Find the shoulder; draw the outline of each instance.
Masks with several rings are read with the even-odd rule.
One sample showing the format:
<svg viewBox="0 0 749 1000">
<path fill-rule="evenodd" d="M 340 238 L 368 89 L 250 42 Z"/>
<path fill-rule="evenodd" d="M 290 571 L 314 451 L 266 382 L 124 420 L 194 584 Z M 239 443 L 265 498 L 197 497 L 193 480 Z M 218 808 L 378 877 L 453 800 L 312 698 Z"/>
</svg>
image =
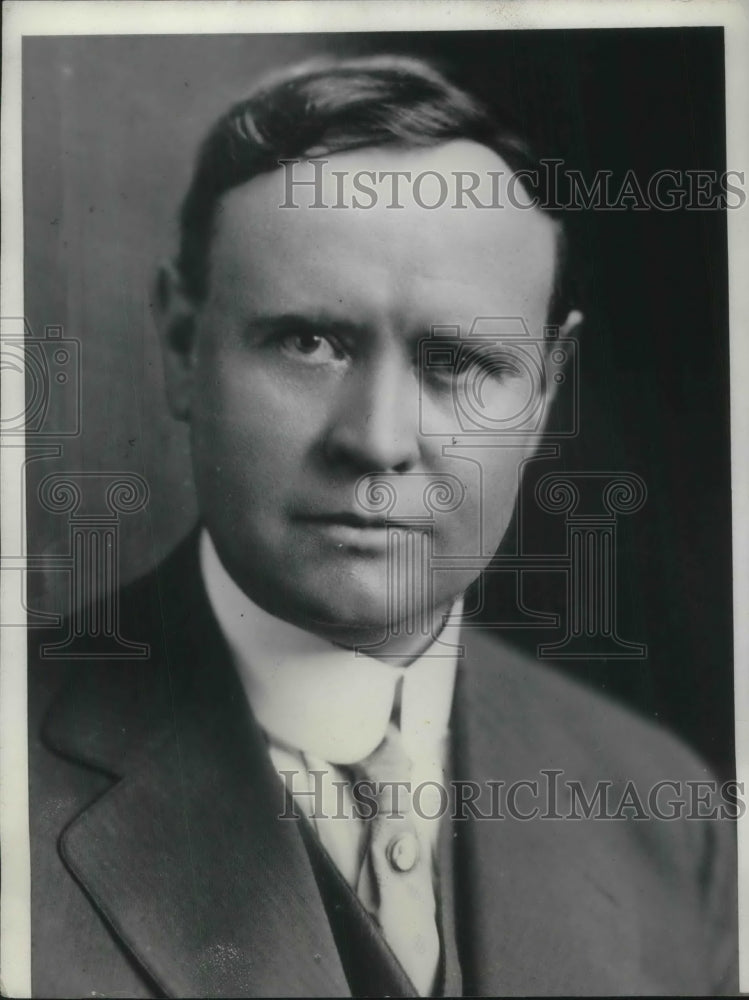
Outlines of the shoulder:
<svg viewBox="0 0 749 1000">
<path fill-rule="evenodd" d="M 153 570 L 64 620 L 59 628 L 30 629 L 28 637 L 28 699 L 30 748 L 36 744 L 64 752 L 66 743 L 75 744 L 76 754 L 85 759 L 84 734 L 99 746 L 111 741 L 113 753 L 121 753 L 117 733 L 130 743 L 145 725 L 152 723 L 188 682 L 190 668 L 201 643 L 214 637 L 212 617 L 203 593 L 194 532 Z"/>
<path fill-rule="evenodd" d="M 663 975 L 664 956 L 675 955 L 705 981 L 704 990 L 723 992 L 736 988 L 736 863 L 735 820 L 743 808 L 734 791 L 730 796 L 702 759 L 667 729 L 485 632 L 470 630 L 465 637 L 465 652 L 460 677 L 463 740 L 471 749 L 462 777 L 503 784 L 503 823 L 496 824 L 498 852 L 508 824 L 522 829 L 522 842 L 538 844 L 538 863 L 546 872 L 558 858 L 548 884 L 564 884 L 564 870 L 581 871 L 616 899 L 639 935 L 643 964 Z M 510 803 L 512 786 L 520 791 Z"/>
<path fill-rule="evenodd" d="M 712 777 L 709 766 L 679 738 L 662 725 L 564 673 L 554 664 L 534 659 L 487 630 L 477 629 L 466 632 L 463 680 L 471 693 L 471 701 L 489 726 L 502 723 L 524 731 L 534 747 L 566 760 L 580 772 L 603 771 L 618 778 L 629 776 L 638 781 Z"/>
</svg>

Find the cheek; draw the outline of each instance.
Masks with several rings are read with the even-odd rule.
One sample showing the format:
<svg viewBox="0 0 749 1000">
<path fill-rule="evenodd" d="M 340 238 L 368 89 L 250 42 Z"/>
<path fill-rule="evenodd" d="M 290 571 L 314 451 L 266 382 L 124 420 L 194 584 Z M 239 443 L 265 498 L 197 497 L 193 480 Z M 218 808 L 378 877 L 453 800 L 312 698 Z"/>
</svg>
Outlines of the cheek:
<svg viewBox="0 0 749 1000">
<path fill-rule="evenodd" d="M 512 517 L 521 483 L 526 462 L 531 459 L 536 449 L 535 444 L 531 444 L 525 449 L 497 448 L 495 460 L 492 464 L 490 475 L 486 478 L 491 482 L 490 489 L 496 500 L 493 508 L 495 512 L 493 521 L 497 535 L 496 541 L 498 546 Z"/>
<path fill-rule="evenodd" d="M 466 487 L 466 495 L 463 515 L 460 519 L 460 531 L 462 542 L 474 552 L 489 556 L 495 552 L 504 535 L 512 516 L 524 461 L 528 457 L 526 451 L 514 448 L 488 445 L 480 450 L 480 477 L 475 469 L 468 471 L 463 465 L 463 481 Z"/>
<path fill-rule="evenodd" d="M 273 472 L 298 462 L 301 454 L 308 446 L 313 435 L 312 423 L 300 397 L 285 391 L 248 365 L 229 361 L 217 367 L 209 377 L 210 390 L 202 393 L 198 411 L 194 414 L 193 427 L 196 442 L 206 462 L 220 460 L 231 465 L 240 478 L 248 471 L 255 477 L 279 479 Z"/>
</svg>

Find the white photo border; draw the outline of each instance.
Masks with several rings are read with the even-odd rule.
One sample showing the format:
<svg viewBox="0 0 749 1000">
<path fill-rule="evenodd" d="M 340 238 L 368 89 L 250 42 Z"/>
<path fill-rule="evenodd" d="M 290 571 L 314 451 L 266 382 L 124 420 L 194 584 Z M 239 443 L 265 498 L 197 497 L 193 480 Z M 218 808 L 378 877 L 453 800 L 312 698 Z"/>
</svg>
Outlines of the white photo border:
<svg viewBox="0 0 749 1000">
<path fill-rule="evenodd" d="M 727 162 L 731 169 L 749 172 L 749 7 L 740 0 L 646 0 L 515 0 L 491 4 L 478 0 L 382 0 L 376 3 L 353 0 L 242 0 L 238 2 L 179 0 L 11 0 L 3 4 L 2 130 L 2 214 L 0 292 L 0 317 L 23 317 L 22 97 L 22 37 L 63 35 L 375 32 L 386 24 L 391 31 L 504 30 L 704 26 L 721 26 L 725 29 Z M 2 896 L 0 900 L 0 993 L 14 997 L 30 997 L 30 887 L 26 698 L 26 637 L 24 628 L 0 628 L 0 841 L 2 852 Z M 749 553 L 749 318 L 749 204 L 728 214 L 734 594 L 734 664 L 737 779 L 749 787 Z M 14 442 L 13 463 L 1 452 L 2 551 L 19 551 L 18 525 L 23 523 L 23 496 L 9 476 L 23 454 L 23 441 Z M 739 821 L 739 915 L 741 990 L 749 993 L 749 814 Z M 23 381 L 6 379 L 3 371 L 2 415 L 24 412 Z M 7 571 L 0 578 L 0 622 L 8 620 L 5 613 L 15 599 Z"/>
</svg>

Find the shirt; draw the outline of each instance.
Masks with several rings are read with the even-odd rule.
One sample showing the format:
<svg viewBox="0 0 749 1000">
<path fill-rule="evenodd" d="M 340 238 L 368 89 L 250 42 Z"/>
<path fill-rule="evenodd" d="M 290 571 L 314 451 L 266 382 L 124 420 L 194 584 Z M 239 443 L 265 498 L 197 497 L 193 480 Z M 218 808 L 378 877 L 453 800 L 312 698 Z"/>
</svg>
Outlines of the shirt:
<svg viewBox="0 0 749 1000">
<path fill-rule="evenodd" d="M 444 764 L 457 662 L 457 646 L 462 599 L 456 602 L 440 635 L 423 654 L 407 666 L 380 660 L 336 645 L 265 612 L 240 589 L 223 567 L 208 532 L 204 529 L 200 543 L 201 570 L 209 602 L 229 648 L 255 718 L 266 735 L 273 764 L 293 796 L 295 806 L 306 813 L 325 848 L 352 888 L 357 884 L 364 846 L 364 821 L 356 816 L 350 789 L 350 774 L 341 768 L 364 759 L 382 742 L 399 694 L 400 726 L 404 748 L 414 764 L 410 791 L 422 786 L 417 819 L 433 847 L 436 843 L 439 814 L 447 804 L 438 787 L 444 787 Z"/>
</svg>

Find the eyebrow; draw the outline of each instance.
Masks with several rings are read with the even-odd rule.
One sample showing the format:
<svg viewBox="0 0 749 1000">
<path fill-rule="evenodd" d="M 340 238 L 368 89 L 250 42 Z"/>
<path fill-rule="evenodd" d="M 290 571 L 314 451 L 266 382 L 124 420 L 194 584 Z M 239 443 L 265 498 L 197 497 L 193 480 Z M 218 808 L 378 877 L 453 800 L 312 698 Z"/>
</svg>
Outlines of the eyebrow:
<svg viewBox="0 0 749 1000">
<path fill-rule="evenodd" d="M 372 337 L 374 331 L 370 324 L 342 318 L 328 311 L 322 309 L 308 313 L 291 312 L 275 313 L 262 313 L 251 317 L 247 320 L 246 330 L 262 335 L 287 333 L 291 331 L 316 335 L 334 334 L 342 337 L 354 335 Z M 424 327 L 413 330 L 407 336 L 408 341 L 415 347 L 427 340 L 438 345 L 461 346 L 477 354 L 488 353 L 502 343 L 503 338 L 482 337 L 474 339 L 455 336 L 433 336 L 432 329 Z M 443 324 L 434 324 L 436 328 Z"/>
<path fill-rule="evenodd" d="M 344 320 L 339 317 L 324 311 L 307 314 L 293 312 L 273 314 L 260 314 L 252 317 L 247 321 L 246 328 L 262 333 L 286 332 L 291 329 L 312 334 L 335 333 L 341 335 L 359 332 L 371 332 L 367 325 L 350 320 Z"/>
</svg>

